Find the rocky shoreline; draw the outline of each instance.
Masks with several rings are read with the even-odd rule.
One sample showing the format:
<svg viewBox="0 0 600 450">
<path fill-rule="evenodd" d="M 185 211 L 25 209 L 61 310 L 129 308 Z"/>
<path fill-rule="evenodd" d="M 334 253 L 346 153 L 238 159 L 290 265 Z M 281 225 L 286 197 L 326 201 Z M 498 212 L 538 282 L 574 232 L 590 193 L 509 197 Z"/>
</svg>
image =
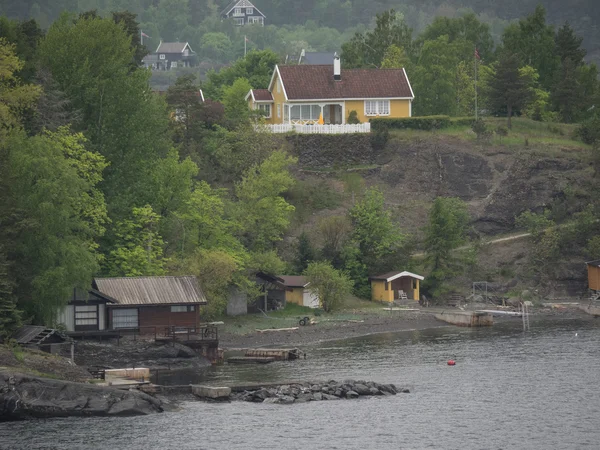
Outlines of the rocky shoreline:
<svg viewBox="0 0 600 450">
<path fill-rule="evenodd" d="M 325 401 L 347 399 L 356 399 L 361 397 L 384 396 L 391 396 L 400 393 L 409 393 L 408 389 L 398 388 L 393 384 L 381 384 L 371 381 L 365 381 L 345 380 L 341 382 L 331 380 L 325 383 L 315 383 L 307 382 L 283 385 L 276 387 L 261 387 L 255 390 L 246 390 L 232 393 L 229 399 L 242 401 L 259 403 L 282 404 L 304 403 L 311 401 Z"/>
<path fill-rule="evenodd" d="M 122 390 L 90 384 L 30 376 L 18 373 L 0 372 L 0 421 L 77 416 L 127 416 L 144 415 L 162 412 L 170 408 L 170 404 L 138 390 Z"/>
</svg>

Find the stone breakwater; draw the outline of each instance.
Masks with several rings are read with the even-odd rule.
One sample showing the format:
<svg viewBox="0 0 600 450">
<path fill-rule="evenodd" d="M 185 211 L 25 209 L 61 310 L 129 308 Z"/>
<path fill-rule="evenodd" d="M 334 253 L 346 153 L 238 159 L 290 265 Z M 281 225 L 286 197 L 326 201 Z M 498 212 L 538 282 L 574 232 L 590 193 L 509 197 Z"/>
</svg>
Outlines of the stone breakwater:
<svg viewBox="0 0 600 450">
<path fill-rule="evenodd" d="M 313 383 L 307 382 L 271 387 L 262 387 L 255 390 L 246 390 L 242 392 L 235 392 L 231 394 L 231 400 L 237 400 L 261 403 L 288 404 L 315 401 L 349 399 L 371 396 L 391 396 L 400 393 L 409 393 L 409 389 L 397 387 L 393 384 L 381 384 L 370 381 L 345 380 L 341 382 L 331 380 L 324 383 Z"/>
</svg>

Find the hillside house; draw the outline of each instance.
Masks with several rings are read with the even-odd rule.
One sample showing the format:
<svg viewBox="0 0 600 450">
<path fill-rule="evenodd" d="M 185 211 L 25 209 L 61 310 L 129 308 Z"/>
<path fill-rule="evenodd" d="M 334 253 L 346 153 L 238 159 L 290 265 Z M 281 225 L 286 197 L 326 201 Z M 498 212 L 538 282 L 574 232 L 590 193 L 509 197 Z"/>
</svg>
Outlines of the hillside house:
<svg viewBox="0 0 600 450">
<path fill-rule="evenodd" d="M 265 111 L 266 124 L 314 125 L 319 123 L 340 125 L 346 124 L 350 113 L 355 110 L 359 121 L 363 123 L 374 117 L 388 117 L 392 118 L 411 117 L 414 95 L 405 69 L 342 69 L 339 57 L 336 54 L 331 65 L 276 65 L 268 89 L 253 89 L 247 94 L 246 99 L 250 109 Z"/>
<path fill-rule="evenodd" d="M 419 301 L 420 295 L 420 281 L 424 281 L 424 277 L 407 271 L 396 271 L 370 277 L 372 296 L 372 301 L 380 301 L 392 303 L 394 300 L 405 299 Z"/>
<path fill-rule="evenodd" d="M 266 16 L 248 0 L 233 0 L 221 13 L 221 17 L 224 19 L 233 19 L 234 23 L 239 26 L 254 24 L 258 24 L 264 27 L 264 23 Z"/>
<path fill-rule="evenodd" d="M 196 54 L 187 42 L 163 42 L 161 41 L 155 52 L 144 57 L 142 62 L 145 67 L 154 70 L 168 70 L 186 67 L 191 67 L 195 66 L 197 61 Z"/>
<path fill-rule="evenodd" d="M 94 278 L 92 288 L 88 291 L 74 290 L 72 298 L 59 315 L 57 322 L 63 324 L 68 332 L 89 332 L 109 330 L 134 330 L 143 334 L 164 334 L 165 330 L 195 331 L 200 326 L 200 315 L 199 308 L 207 304 L 206 298 L 195 276 L 174 277 L 170 276 L 149 277 Z"/>
</svg>

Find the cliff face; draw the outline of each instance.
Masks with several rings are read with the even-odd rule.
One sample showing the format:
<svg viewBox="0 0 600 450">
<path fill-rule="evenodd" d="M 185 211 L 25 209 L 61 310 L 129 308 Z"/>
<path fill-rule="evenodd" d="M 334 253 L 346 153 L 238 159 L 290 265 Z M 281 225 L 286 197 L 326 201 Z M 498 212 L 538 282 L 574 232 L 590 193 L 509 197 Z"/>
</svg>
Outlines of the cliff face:
<svg viewBox="0 0 600 450">
<path fill-rule="evenodd" d="M 365 179 L 368 185 L 377 185 L 383 190 L 388 204 L 395 208 L 403 229 L 410 231 L 419 230 L 425 223 L 429 204 L 436 196 L 456 196 L 467 202 L 473 219 L 473 227 L 484 236 L 513 231 L 515 217 L 527 210 L 540 212 L 554 204 L 567 200 L 569 211 L 576 211 L 589 202 L 589 194 L 594 172 L 589 163 L 589 150 L 583 149 L 529 147 L 481 145 L 449 136 L 432 136 L 426 140 L 399 141 L 391 139 L 382 150 L 375 150 L 364 137 L 357 138 L 357 145 L 353 147 L 351 138 L 345 137 L 336 142 L 336 135 L 320 141 L 318 134 L 292 143 L 302 168 L 325 167 L 342 169 L 358 165 L 368 165 L 368 169 L 358 171 Z"/>
</svg>

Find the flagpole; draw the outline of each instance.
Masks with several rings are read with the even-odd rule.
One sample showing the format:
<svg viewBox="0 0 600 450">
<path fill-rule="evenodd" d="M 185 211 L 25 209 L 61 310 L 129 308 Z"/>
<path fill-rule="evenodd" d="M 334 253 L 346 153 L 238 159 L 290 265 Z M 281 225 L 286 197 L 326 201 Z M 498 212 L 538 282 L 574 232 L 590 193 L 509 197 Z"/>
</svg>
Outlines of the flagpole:
<svg viewBox="0 0 600 450">
<path fill-rule="evenodd" d="M 247 38 L 245 34 L 244 39 L 244 57 L 246 57 L 247 49 Z"/>
<path fill-rule="evenodd" d="M 477 121 L 478 119 L 478 93 L 477 78 L 478 74 L 477 55 L 477 48 L 475 48 L 474 57 L 474 61 L 475 71 L 474 75 L 475 93 L 475 117 Z"/>
<path fill-rule="evenodd" d="M 143 32 L 140 28 L 140 41 L 142 47 L 143 45 Z"/>
</svg>

